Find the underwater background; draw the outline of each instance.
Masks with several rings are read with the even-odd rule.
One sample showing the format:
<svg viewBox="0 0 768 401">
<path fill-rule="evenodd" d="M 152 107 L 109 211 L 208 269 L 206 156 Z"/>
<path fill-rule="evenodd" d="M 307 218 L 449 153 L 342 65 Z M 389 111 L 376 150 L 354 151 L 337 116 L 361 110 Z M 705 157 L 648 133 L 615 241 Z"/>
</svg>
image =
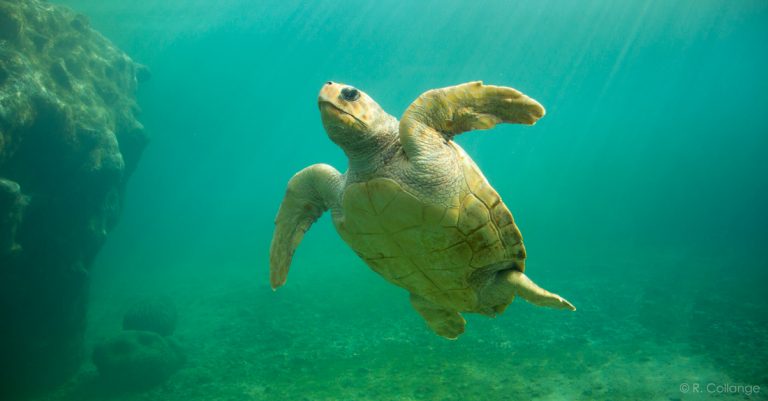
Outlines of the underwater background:
<svg viewBox="0 0 768 401">
<path fill-rule="evenodd" d="M 92 273 L 87 345 L 120 332 L 124 311 L 136 300 L 160 295 L 174 300 L 180 316 L 175 336 L 187 353 L 186 365 L 161 386 L 106 396 L 83 389 L 96 368 L 87 363 L 74 382 L 40 399 L 195 400 L 671 400 L 768 399 L 768 165 L 768 5 L 765 1 L 479 2 L 449 1 L 134 1 L 55 0 L 89 16 L 92 26 L 153 72 L 151 80 L 139 87 L 140 118 L 152 139 L 130 181 L 122 219 L 98 257 Z M 533 127 L 507 125 L 457 137 L 508 205 L 525 238 L 528 253 L 527 272 L 538 283 L 561 294 L 579 308 L 574 314 L 538 308 L 517 300 L 497 319 L 468 315 L 467 332 L 454 342 L 434 335 L 410 306 L 407 294 L 371 272 L 339 238 L 326 215 L 313 226 L 296 253 L 287 285 L 274 293 L 268 283 L 268 252 L 275 215 L 290 176 L 307 165 L 324 161 L 344 171 L 345 156 L 324 134 L 315 100 L 321 85 L 330 79 L 362 88 L 396 117 L 423 91 L 474 80 L 514 87 L 545 105 L 548 114 Z M 728 385 L 760 386 L 759 392 L 729 391 Z"/>
</svg>

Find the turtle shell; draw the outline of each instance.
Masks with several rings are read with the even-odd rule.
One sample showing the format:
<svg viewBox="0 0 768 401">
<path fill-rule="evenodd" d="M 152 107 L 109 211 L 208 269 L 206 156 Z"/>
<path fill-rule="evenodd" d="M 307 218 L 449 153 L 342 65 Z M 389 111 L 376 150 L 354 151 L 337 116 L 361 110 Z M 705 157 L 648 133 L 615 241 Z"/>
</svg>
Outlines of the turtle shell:
<svg viewBox="0 0 768 401">
<path fill-rule="evenodd" d="M 458 193 L 447 205 L 435 204 L 406 189 L 395 180 L 388 178 L 377 178 L 349 185 L 345 189 L 342 200 L 342 214 L 334 222 L 341 237 L 374 271 L 393 283 L 438 304 L 460 311 L 477 311 L 481 309 L 478 298 L 479 283 L 477 279 L 490 271 L 513 268 L 524 271 L 525 251 L 521 235 L 509 210 L 470 158 L 458 147 L 458 155 L 465 179 Z"/>
</svg>

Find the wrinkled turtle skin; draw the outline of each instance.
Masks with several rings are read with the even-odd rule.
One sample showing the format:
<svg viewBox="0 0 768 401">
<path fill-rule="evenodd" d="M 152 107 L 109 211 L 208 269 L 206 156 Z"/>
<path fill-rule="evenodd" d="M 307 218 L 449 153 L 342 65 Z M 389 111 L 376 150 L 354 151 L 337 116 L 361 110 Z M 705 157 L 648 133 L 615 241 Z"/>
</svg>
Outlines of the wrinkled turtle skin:
<svg viewBox="0 0 768 401">
<path fill-rule="evenodd" d="M 460 313 L 478 313 L 490 316 L 503 312 L 517 295 L 537 305 L 561 309 L 576 310 L 568 301 L 537 286 L 524 274 L 526 254 L 521 235 L 509 210 L 474 162 L 453 139 L 456 134 L 477 129 L 489 129 L 501 122 L 531 124 L 544 115 L 544 109 L 534 100 L 511 88 L 484 85 L 476 82 L 426 92 L 410 105 L 400 121 L 385 112 L 366 94 L 348 85 L 329 82 L 321 90 L 319 100 L 322 120 L 329 137 L 345 151 L 351 164 L 344 175 L 325 164 L 313 165 L 299 172 L 291 179 L 277 218 L 271 251 L 271 281 L 274 289 L 284 284 L 293 253 L 310 225 L 326 210 L 331 212 L 334 225 L 345 242 L 376 272 L 390 282 L 410 292 L 412 304 L 436 334 L 454 339 L 464 332 L 465 322 Z"/>
</svg>

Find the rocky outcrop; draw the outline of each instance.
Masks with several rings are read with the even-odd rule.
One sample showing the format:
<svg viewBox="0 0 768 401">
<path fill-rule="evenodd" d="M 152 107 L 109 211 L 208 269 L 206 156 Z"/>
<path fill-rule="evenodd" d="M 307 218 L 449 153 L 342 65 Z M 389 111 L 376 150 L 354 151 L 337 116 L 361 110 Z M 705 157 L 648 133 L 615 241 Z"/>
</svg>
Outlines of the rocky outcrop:
<svg viewBox="0 0 768 401">
<path fill-rule="evenodd" d="M 36 0 L 0 0 L 0 321 L 4 324 L 0 334 L 0 399 L 8 399 L 10 395 L 47 387 L 65 379 L 78 368 L 81 359 L 89 274 L 95 255 L 116 223 L 121 209 L 125 182 L 137 163 L 147 140 L 143 127 L 136 119 L 138 111 L 134 95 L 139 78 L 148 76 L 146 71 L 89 26 L 88 19 L 59 6 Z"/>
<path fill-rule="evenodd" d="M 138 301 L 131 306 L 124 316 L 123 321 L 123 330 L 134 330 L 154 332 L 163 336 L 168 336 L 172 335 L 176 327 L 177 319 L 177 311 L 175 305 L 171 299 L 167 297 L 153 297 Z"/>
<path fill-rule="evenodd" d="M 93 353 L 93 361 L 99 372 L 100 384 L 105 391 L 138 391 L 162 383 L 181 366 L 185 358 L 183 352 L 173 339 L 164 337 L 154 332 L 128 330 L 97 344 Z"/>
</svg>

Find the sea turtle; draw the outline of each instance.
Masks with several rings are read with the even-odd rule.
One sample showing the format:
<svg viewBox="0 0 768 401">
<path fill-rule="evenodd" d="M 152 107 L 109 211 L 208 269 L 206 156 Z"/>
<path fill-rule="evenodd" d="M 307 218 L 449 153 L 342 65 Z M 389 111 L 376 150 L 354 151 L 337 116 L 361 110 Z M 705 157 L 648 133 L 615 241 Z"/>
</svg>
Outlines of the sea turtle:
<svg viewBox="0 0 768 401">
<path fill-rule="evenodd" d="M 330 209 L 334 226 L 343 239 L 369 267 L 392 283 L 409 291 L 411 303 L 434 332 L 452 340 L 464 332 L 465 321 L 459 313 L 466 312 L 494 316 L 504 311 L 516 295 L 534 304 L 559 309 L 576 310 L 570 302 L 537 286 L 524 274 L 526 254 L 521 235 L 509 210 L 473 161 L 453 139 L 455 135 L 475 129 L 489 129 L 502 122 L 532 125 L 545 114 L 539 103 L 513 88 L 487 85 L 478 81 L 425 92 L 408 107 L 400 121 L 387 113 L 367 94 L 349 85 L 327 81 L 320 91 L 318 101 L 323 124 L 330 139 L 342 148 L 349 160 L 349 169 L 343 175 L 328 164 L 315 164 L 300 171 L 291 178 L 277 215 L 270 253 L 271 286 L 274 290 L 285 283 L 293 253 L 307 230 L 326 211 Z"/>
</svg>

